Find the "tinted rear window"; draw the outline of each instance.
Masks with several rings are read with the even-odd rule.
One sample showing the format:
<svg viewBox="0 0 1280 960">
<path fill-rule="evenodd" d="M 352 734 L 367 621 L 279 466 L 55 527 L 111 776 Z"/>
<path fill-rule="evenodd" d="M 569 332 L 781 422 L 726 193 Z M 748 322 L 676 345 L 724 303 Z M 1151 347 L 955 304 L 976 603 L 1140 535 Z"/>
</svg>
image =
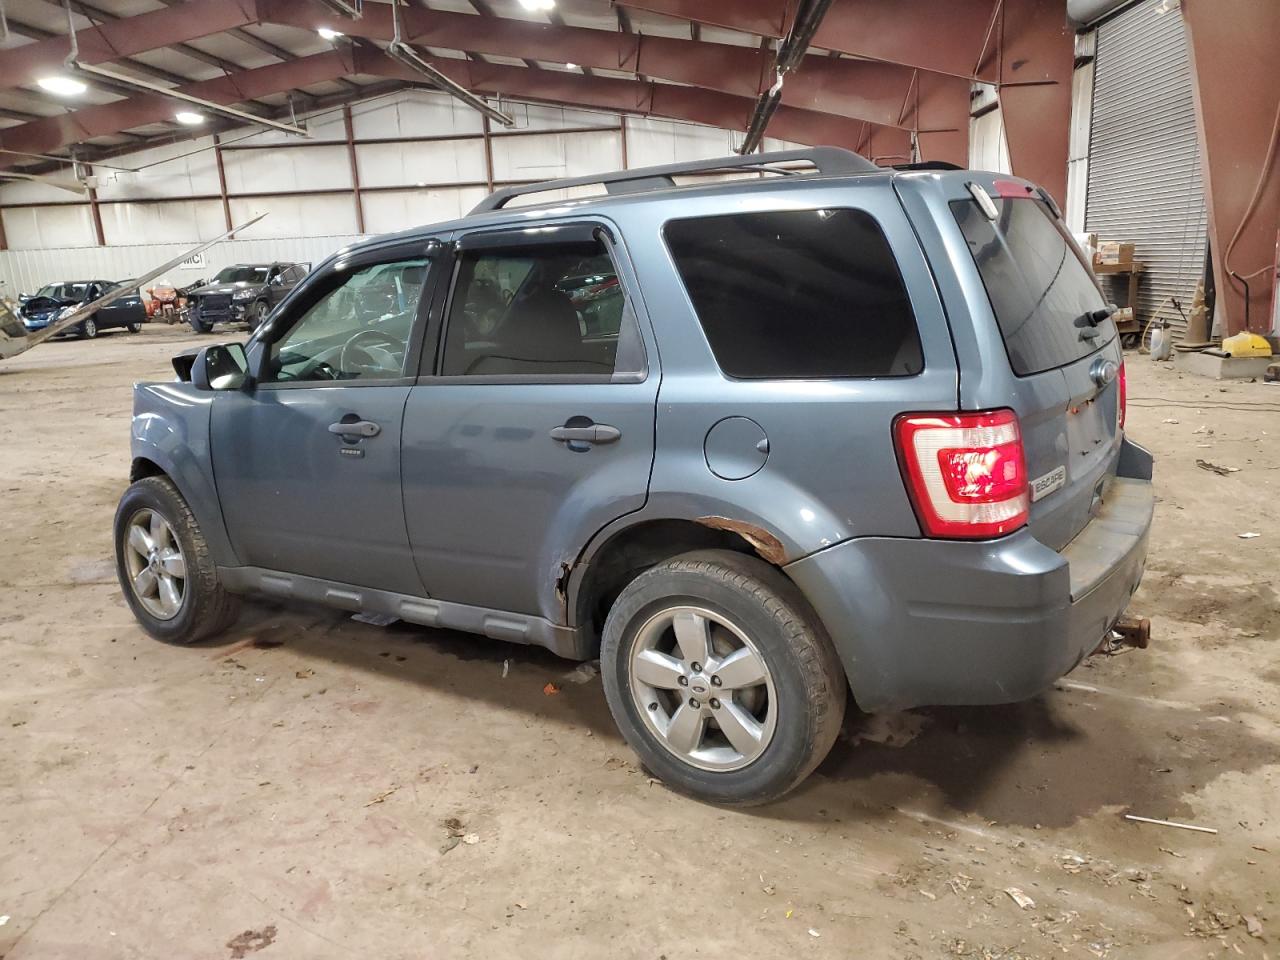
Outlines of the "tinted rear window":
<svg viewBox="0 0 1280 960">
<path fill-rule="evenodd" d="M 891 249 L 877 222 L 865 212 L 848 208 L 735 214 L 670 221 L 665 228 L 666 242 L 721 370 L 739 378 L 834 378 L 914 375 L 924 368 L 920 340 L 906 290 Z"/>
<path fill-rule="evenodd" d="M 1115 327 L 1109 318 L 1098 325 L 1099 336 L 1092 340 L 1082 339 L 1075 320 L 1106 305 L 1089 271 L 1069 243 L 1061 225 L 1042 202 L 1022 198 L 994 200 L 1000 215 L 996 221 L 988 220 L 975 201 L 954 201 L 951 206 L 981 275 L 1015 373 L 1024 376 L 1063 366 L 1087 356 L 1115 337 Z"/>
</svg>

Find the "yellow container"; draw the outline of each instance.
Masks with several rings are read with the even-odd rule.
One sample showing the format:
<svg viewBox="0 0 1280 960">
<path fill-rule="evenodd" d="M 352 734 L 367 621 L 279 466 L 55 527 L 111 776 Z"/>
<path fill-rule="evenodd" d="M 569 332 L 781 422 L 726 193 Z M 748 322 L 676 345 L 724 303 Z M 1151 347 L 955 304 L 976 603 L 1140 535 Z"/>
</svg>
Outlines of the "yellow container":
<svg viewBox="0 0 1280 960">
<path fill-rule="evenodd" d="M 1223 340 L 1222 347 L 1224 352 L 1233 357 L 1268 357 L 1272 355 L 1272 350 L 1267 340 L 1261 336 L 1247 332 L 1242 332 Z"/>
</svg>

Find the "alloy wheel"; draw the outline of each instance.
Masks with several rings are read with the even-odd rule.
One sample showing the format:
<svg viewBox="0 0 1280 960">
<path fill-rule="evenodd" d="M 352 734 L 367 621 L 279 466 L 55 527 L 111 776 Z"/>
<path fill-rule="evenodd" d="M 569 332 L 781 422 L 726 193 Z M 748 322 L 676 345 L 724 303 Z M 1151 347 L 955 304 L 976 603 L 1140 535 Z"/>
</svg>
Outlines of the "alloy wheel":
<svg viewBox="0 0 1280 960">
<path fill-rule="evenodd" d="M 179 613 L 185 597 L 186 568 L 184 556 L 172 527 L 156 510 L 141 509 L 131 517 L 125 529 L 124 555 L 132 591 L 139 602 L 150 615 L 161 620 L 170 620 Z"/>
<path fill-rule="evenodd" d="M 630 655 L 631 693 L 638 712 L 657 741 L 684 762 L 704 770 L 731 771 L 750 765 L 769 746 L 776 724 L 776 690 L 766 662 L 746 632 L 722 614 L 697 606 L 674 606 L 658 612 L 639 628 Z"/>
</svg>

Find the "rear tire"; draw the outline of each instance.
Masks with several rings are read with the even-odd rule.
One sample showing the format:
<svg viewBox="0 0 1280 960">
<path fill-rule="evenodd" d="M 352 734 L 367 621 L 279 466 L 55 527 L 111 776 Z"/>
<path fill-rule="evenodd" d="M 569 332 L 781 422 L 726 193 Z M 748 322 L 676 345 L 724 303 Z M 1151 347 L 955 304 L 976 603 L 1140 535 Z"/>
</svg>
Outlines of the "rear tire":
<svg viewBox="0 0 1280 960">
<path fill-rule="evenodd" d="M 115 517 L 114 531 L 118 578 L 127 603 L 144 630 L 157 640 L 177 644 L 191 643 L 224 631 L 238 616 L 238 600 L 223 589 L 206 542 L 185 499 L 167 477 L 153 476 L 134 482 L 122 496 Z"/>
<path fill-rule="evenodd" d="M 601 651 L 602 678 L 608 704 L 621 732 L 646 767 L 675 791 L 712 803 L 747 806 L 776 801 L 800 784 L 828 753 L 841 729 L 848 687 L 833 644 L 802 594 L 781 572 L 757 558 L 727 551 L 710 550 L 688 553 L 663 562 L 637 577 L 620 593 L 606 620 Z M 682 630 L 689 639 L 689 657 L 680 638 Z"/>
<path fill-rule="evenodd" d="M 127 332 L 131 334 L 136 334 L 140 332 L 142 328 L 142 324 L 141 321 L 134 321 L 126 325 Z"/>
</svg>

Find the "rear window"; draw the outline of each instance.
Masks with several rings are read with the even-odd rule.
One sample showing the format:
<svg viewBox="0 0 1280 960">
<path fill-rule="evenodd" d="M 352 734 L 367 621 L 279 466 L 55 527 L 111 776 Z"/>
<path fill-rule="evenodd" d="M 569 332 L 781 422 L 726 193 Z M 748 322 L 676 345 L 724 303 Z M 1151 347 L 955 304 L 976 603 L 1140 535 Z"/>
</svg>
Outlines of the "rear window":
<svg viewBox="0 0 1280 960">
<path fill-rule="evenodd" d="M 1061 224 L 1041 201 L 1020 198 L 994 200 L 999 214 L 997 221 L 988 220 L 975 201 L 954 201 L 950 205 L 979 270 L 1004 341 L 1012 368 L 1017 375 L 1025 376 L 1060 367 L 1086 357 L 1115 337 L 1116 331 L 1110 318 L 1099 323 L 1096 339 L 1081 339 L 1081 328 L 1074 325 L 1077 318 L 1106 306 L 1091 274 L 1068 241 Z"/>
<path fill-rule="evenodd" d="M 922 371 L 923 359 L 916 323 L 896 260 L 878 223 L 864 211 L 843 209 L 758 212 L 676 220 L 665 225 L 665 239 L 721 371 L 736 378 L 830 378 L 908 376 Z"/>
</svg>

